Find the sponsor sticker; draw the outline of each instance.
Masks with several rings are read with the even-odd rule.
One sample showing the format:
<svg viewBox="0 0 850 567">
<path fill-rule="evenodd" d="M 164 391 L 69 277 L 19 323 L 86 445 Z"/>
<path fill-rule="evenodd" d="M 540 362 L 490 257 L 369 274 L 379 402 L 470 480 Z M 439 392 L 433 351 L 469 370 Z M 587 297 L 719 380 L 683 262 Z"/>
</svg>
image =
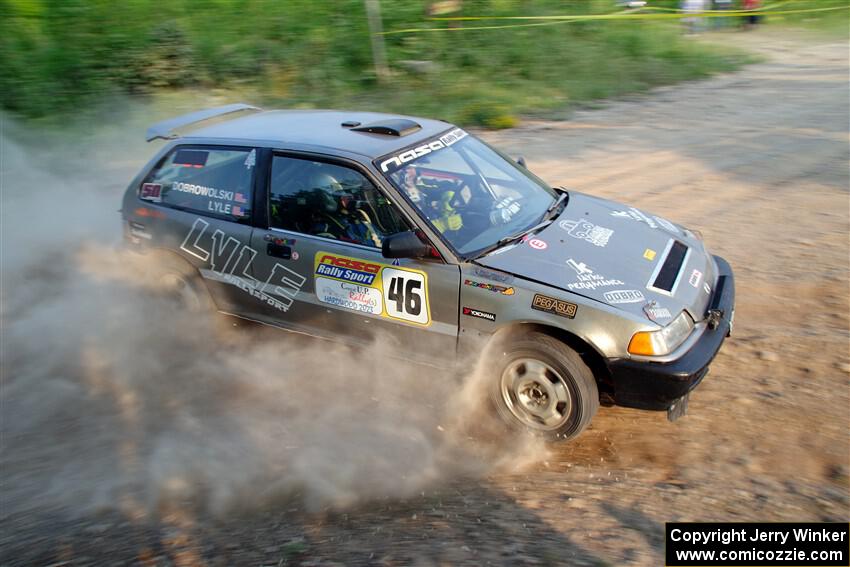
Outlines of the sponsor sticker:
<svg viewBox="0 0 850 567">
<path fill-rule="evenodd" d="M 580 264 L 571 258 L 566 261 L 566 264 L 572 268 L 579 275 L 591 274 L 594 272 L 589 268 L 582 262 Z"/>
<path fill-rule="evenodd" d="M 703 285 L 703 288 L 706 294 L 710 295 L 711 293 L 711 288 L 707 282 L 706 281 Z"/>
<path fill-rule="evenodd" d="M 385 317 L 422 325 L 431 325 L 427 284 L 427 274 L 421 271 L 320 251 L 314 256 L 314 273 L 316 277 L 316 288 L 319 301 L 341 308 L 377 316 Z M 330 282 L 343 282 L 345 286 L 323 282 L 319 289 L 321 279 L 326 279 Z"/>
<path fill-rule="evenodd" d="M 553 314 L 572 319 L 574 318 L 577 312 L 577 305 L 560 299 L 554 298 L 541 294 L 535 294 L 531 306 L 533 309 Z"/>
<path fill-rule="evenodd" d="M 571 236 L 578 239 L 584 240 L 596 246 L 603 247 L 607 245 L 614 231 L 610 229 L 596 225 L 584 220 L 564 220 L 559 223 L 560 228 L 564 230 Z"/>
<path fill-rule="evenodd" d="M 655 301 L 651 301 L 643 307 L 643 310 L 649 319 L 655 322 L 658 321 L 672 318 L 672 315 L 668 308 L 660 307 Z"/>
<path fill-rule="evenodd" d="M 658 226 L 654 220 L 641 211 L 631 206 L 628 210 L 615 211 L 611 212 L 611 216 L 621 218 L 629 219 L 646 223 L 649 227 L 654 229 Z"/>
<path fill-rule="evenodd" d="M 256 150 L 252 149 L 250 153 L 247 156 L 244 163 L 245 167 L 250 170 L 256 163 Z"/>
<path fill-rule="evenodd" d="M 317 276 L 325 276 L 340 280 L 363 284 L 364 285 L 372 285 L 381 269 L 382 265 L 377 263 L 373 263 L 328 253 L 321 253 L 316 255 L 316 259 L 315 272 Z"/>
<path fill-rule="evenodd" d="M 539 239 L 533 238 L 528 240 L 528 245 L 537 250 L 545 250 L 548 246 L 546 242 Z"/>
<path fill-rule="evenodd" d="M 479 282 L 465 278 L 463 285 L 484 289 L 505 295 L 514 295 L 516 290 L 512 287 L 503 286 L 484 282 Z"/>
<path fill-rule="evenodd" d="M 467 136 L 466 132 L 459 128 L 457 128 L 436 139 L 413 148 L 404 151 L 381 162 L 380 167 L 382 172 L 390 172 L 396 170 L 404 164 L 412 160 L 430 153 L 450 146 Z"/>
<path fill-rule="evenodd" d="M 698 287 L 702 277 L 702 272 L 696 269 L 694 269 L 691 274 L 689 278 L 689 282 L 692 287 Z"/>
<path fill-rule="evenodd" d="M 157 203 L 161 203 L 161 193 L 162 185 L 158 183 L 144 183 L 141 188 L 140 193 L 140 199 L 146 200 Z"/>
<path fill-rule="evenodd" d="M 484 319 L 491 322 L 495 322 L 496 318 L 495 314 L 471 308 L 467 307 L 462 307 L 462 313 L 467 316 L 479 318 Z"/>
<path fill-rule="evenodd" d="M 382 296 L 380 291 L 376 288 L 320 277 L 316 277 L 315 282 L 316 294 L 319 301 L 354 311 L 378 315 L 382 314 Z"/>
<path fill-rule="evenodd" d="M 599 274 L 595 274 L 590 268 L 583 263 L 579 263 L 571 258 L 565 263 L 577 272 L 577 281 L 567 284 L 568 289 L 573 290 L 579 289 L 594 290 L 598 288 L 622 285 L 626 282 L 618 279 L 607 279 L 603 276 Z"/>
<path fill-rule="evenodd" d="M 626 210 L 613 211 L 609 214 L 613 217 L 628 219 L 647 224 L 651 228 L 656 229 L 660 226 L 668 231 L 676 234 L 680 233 L 679 229 L 671 222 L 661 217 L 655 216 L 650 216 L 637 208 L 631 207 Z"/>
<path fill-rule="evenodd" d="M 271 242 L 276 245 L 281 246 L 292 246 L 296 244 L 296 239 L 290 238 L 277 237 L 273 235 L 269 234 L 264 237 L 264 240 Z"/>
<path fill-rule="evenodd" d="M 644 250 L 643 258 L 652 261 L 656 256 L 656 251 L 648 248 Z"/>
<path fill-rule="evenodd" d="M 473 271 L 474 275 L 503 283 L 509 283 L 513 280 L 513 276 L 505 273 L 481 267 L 475 266 Z"/>
<path fill-rule="evenodd" d="M 602 295 L 607 303 L 611 304 L 621 304 L 643 302 L 645 298 L 642 292 L 638 290 L 618 290 L 614 291 L 606 292 Z"/>
</svg>

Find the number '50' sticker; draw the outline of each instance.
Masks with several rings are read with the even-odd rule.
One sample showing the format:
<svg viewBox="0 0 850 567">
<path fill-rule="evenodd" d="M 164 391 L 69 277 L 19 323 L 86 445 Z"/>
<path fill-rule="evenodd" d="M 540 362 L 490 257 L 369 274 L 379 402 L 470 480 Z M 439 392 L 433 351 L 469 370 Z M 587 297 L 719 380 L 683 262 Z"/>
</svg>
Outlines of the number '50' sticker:
<svg viewBox="0 0 850 567">
<path fill-rule="evenodd" d="M 429 324 L 430 320 L 425 276 L 421 273 L 393 268 L 384 267 L 381 275 L 385 308 L 387 316 L 420 324 Z"/>
</svg>

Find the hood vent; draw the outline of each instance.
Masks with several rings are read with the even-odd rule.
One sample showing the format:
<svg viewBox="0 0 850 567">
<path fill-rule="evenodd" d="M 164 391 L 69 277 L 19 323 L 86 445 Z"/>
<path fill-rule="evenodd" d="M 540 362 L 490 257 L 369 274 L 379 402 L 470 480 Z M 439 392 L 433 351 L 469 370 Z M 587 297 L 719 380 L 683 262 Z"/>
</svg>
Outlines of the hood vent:
<svg viewBox="0 0 850 567">
<path fill-rule="evenodd" d="M 680 278 L 682 268 L 685 264 L 688 255 L 689 249 L 685 244 L 675 240 L 671 240 L 668 244 L 666 256 L 662 259 L 651 283 L 649 287 L 660 292 L 672 295 Z"/>
</svg>

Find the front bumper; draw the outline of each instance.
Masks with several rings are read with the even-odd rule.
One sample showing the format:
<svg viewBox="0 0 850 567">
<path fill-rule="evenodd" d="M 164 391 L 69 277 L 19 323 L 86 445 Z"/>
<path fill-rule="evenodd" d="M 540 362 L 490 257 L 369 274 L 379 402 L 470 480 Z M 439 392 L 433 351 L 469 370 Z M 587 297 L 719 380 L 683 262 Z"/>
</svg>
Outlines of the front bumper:
<svg viewBox="0 0 850 567">
<path fill-rule="evenodd" d="M 725 339 L 731 332 L 735 303 L 734 276 L 730 265 L 721 257 L 714 256 L 718 269 L 718 279 L 714 296 L 709 305 L 709 310 L 720 314 L 714 319 L 715 326 L 707 329 L 689 351 L 676 360 L 667 363 L 642 361 L 620 358 L 606 361 L 612 378 L 614 403 L 621 406 L 652 410 L 666 410 L 676 400 L 696 387 L 709 371 L 709 365 L 716 355 Z"/>
</svg>

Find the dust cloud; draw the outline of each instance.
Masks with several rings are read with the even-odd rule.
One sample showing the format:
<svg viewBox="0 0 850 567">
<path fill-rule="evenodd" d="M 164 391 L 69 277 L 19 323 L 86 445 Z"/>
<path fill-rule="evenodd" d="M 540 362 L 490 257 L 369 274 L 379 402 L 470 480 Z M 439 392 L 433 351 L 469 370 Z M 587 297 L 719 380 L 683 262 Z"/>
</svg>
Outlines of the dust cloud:
<svg viewBox="0 0 850 567">
<path fill-rule="evenodd" d="M 140 519 L 171 509 L 193 507 L 216 513 L 298 503 L 309 509 L 337 509 L 380 498 L 400 498 L 426 491 L 452 477 L 484 474 L 533 461 L 545 452 L 535 439 L 471 436 L 485 410 L 476 381 L 427 368 L 407 366 L 388 356 L 380 340 L 369 348 L 356 350 L 227 319 L 220 315 L 181 312 L 174 304 L 151 293 L 148 260 L 122 249 L 119 208 L 122 189 L 155 150 L 139 142 L 142 130 L 133 123 L 112 124 L 107 132 L 40 135 L 2 116 L 0 179 L 2 186 L 2 366 L 0 434 L 0 514 L 9 518 L 36 509 L 70 514 L 113 509 Z"/>
</svg>

